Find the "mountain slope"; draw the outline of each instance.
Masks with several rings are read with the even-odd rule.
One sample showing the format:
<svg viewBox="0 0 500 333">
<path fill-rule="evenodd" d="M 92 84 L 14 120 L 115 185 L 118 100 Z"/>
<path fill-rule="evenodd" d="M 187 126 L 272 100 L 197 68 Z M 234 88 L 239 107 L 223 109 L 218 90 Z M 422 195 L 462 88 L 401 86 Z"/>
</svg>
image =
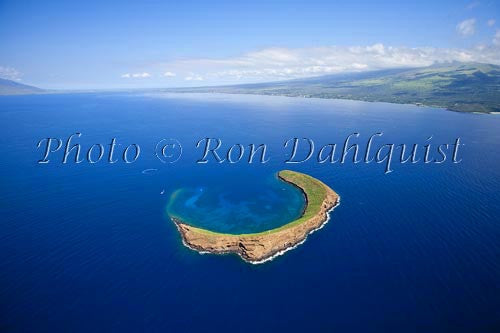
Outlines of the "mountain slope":
<svg viewBox="0 0 500 333">
<path fill-rule="evenodd" d="M 453 63 L 430 66 L 423 68 L 397 69 L 334 75 L 280 82 L 217 87 L 210 87 L 191 89 L 182 89 L 196 92 L 214 92 L 293 96 L 347 99 L 370 101 L 424 105 L 442 107 L 456 111 L 489 113 L 500 112 L 500 66 L 487 64 L 473 63 Z"/>
<path fill-rule="evenodd" d="M 0 95 L 6 95 L 29 94 L 39 93 L 43 92 L 43 90 L 35 87 L 23 84 L 18 83 L 10 80 L 2 79 L 0 77 Z"/>
</svg>

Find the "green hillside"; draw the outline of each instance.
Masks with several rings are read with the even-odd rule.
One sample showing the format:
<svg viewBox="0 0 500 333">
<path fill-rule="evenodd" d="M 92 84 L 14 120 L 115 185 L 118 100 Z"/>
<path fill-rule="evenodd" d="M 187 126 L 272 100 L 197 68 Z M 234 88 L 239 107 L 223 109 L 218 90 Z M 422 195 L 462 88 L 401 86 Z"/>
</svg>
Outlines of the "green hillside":
<svg viewBox="0 0 500 333">
<path fill-rule="evenodd" d="M 306 79 L 270 83 L 188 89 L 181 89 L 184 91 L 234 93 L 273 95 L 344 99 L 423 105 L 441 107 L 456 111 L 489 113 L 500 112 L 500 66 L 488 64 L 472 63 L 453 63 L 444 65 L 434 65 L 426 68 L 408 69 L 398 69 L 324 76 Z"/>
</svg>

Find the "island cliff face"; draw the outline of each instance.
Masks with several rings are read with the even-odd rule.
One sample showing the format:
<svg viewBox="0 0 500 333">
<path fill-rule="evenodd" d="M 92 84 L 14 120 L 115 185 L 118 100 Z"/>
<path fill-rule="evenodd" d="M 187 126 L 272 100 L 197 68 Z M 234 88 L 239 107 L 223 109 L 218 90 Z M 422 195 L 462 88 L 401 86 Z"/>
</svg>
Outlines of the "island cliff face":
<svg viewBox="0 0 500 333">
<path fill-rule="evenodd" d="M 186 246 L 197 251 L 219 254 L 228 253 L 236 253 L 244 260 L 253 263 L 263 262 L 290 249 L 303 242 L 310 233 L 320 228 L 328 219 L 327 213 L 339 203 L 339 195 L 322 182 L 308 175 L 288 170 L 278 172 L 279 178 L 298 187 L 304 194 L 306 201 L 306 206 L 301 217 L 281 227 L 258 233 L 234 235 L 214 232 L 209 230 L 194 227 L 185 223 L 178 218 L 171 216 L 179 231 Z"/>
</svg>

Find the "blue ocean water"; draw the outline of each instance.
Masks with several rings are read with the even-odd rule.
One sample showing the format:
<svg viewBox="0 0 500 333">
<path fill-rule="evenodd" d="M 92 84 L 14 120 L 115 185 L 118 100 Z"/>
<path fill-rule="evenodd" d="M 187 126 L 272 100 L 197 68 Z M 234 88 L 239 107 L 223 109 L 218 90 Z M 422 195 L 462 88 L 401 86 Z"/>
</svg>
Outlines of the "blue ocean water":
<svg viewBox="0 0 500 333">
<path fill-rule="evenodd" d="M 176 217 L 189 224 L 214 231 L 235 234 L 259 232 L 279 227 L 300 217 L 305 207 L 305 197 L 299 189 L 278 179 L 277 174 L 270 174 L 267 179 L 253 180 L 261 184 L 261 188 L 254 191 L 244 192 L 245 182 L 237 187 L 228 187 L 227 183 L 215 184 L 208 188 L 181 188 L 174 191 L 170 196 L 166 211 L 170 218 Z"/>
<path fill-rule="evenodd" d="M 0 120 L 2 159 L 0 166 L 0 330 L 5 331 L 208 331 L 397 331 L 494 331 L 500 328 L 500 119 L 496 116 L 456 113 L 437 109 L 380 103 L 259 96 L 110 93 L 74 94 L 0 97 Z M 179 209 L 202 225 L 225 231 L 264 229 L 288 221 L 301 212 L 301 196 L 275 179 L 275 172 L 285 168 L 305 172 L 322 180 L 341 195 L 341 205 L 332 212 L 330 222 L 297 248 L 263 265 L 249 265 L 234 255 L 201 255 L 184 247 L 166 211 L 172 193 L 184 188 L 186 200 L 179 200 Z M 350 133 L 360 132 L 360 144 L 376 131 L 385 133 L 378 143 L 451 143 L 459 136 L 462 141 L 459 164 L 394 164 L 392 173 L 384 174 L 384 164 L 371 163 L 319 164 L 314 162 L 290 165 L 282 162 L 287 158 L 282 144 L 289 138 L 312 138 L 317 144 L 342 143 Z M 41 138 L 56 137 L 65 141 L 72 133 L 81 132 L 82 155 L 95 143 L 106 145 L 116 137 L 120 152 L 129 144 L 140 144 L 141 155 L 135 163 L 61 163 L 62 151 L 55 152 L 49 164 L 37 164 L 44 154 L 37 144 Z M 225 148 L 233 144 L 268 144 L 270 159 L 268 163 L 196 164 L 202 153 L 194 146 L 200 138 L 220 138 Z M 161 163 L 155 155 L 155 144 L 162 138 L 176 138 L 183 146 L 183 157 L 175 164 Z"/>
</svg>

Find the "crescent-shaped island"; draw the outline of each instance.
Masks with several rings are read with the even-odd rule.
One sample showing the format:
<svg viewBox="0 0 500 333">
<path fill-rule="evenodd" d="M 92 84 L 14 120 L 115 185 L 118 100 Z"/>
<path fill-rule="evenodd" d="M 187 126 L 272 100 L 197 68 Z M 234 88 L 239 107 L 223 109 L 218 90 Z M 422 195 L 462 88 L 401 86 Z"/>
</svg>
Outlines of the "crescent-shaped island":
<svg viewBox="0 0 500 333">
<path fill-rule="evenodd" d="M 192 226 L 184 222 L 178 217 L 170 215 L 171 219 L 176 225 L 186 246 L 201 253 L 212 253 L 217 254 L 234 253 L 239 255 L 244 260 L 251 263 L 262 263 L 295 247 L 303 242 L 310 233 L 322 227 L 328 220 L 328 212 L 338 204 L 340 199 L 339 195 L 324 183 L 317 179 L 305 174 L 288 170 L 283 170 L 278 173 L 278 178 L 299 188 L 304 195 L 306 203 L 303 213 L 299 218 L 280 227 L 256 233 L 240 234 L 232 234 L 220 233 Z"/>
</svg>

